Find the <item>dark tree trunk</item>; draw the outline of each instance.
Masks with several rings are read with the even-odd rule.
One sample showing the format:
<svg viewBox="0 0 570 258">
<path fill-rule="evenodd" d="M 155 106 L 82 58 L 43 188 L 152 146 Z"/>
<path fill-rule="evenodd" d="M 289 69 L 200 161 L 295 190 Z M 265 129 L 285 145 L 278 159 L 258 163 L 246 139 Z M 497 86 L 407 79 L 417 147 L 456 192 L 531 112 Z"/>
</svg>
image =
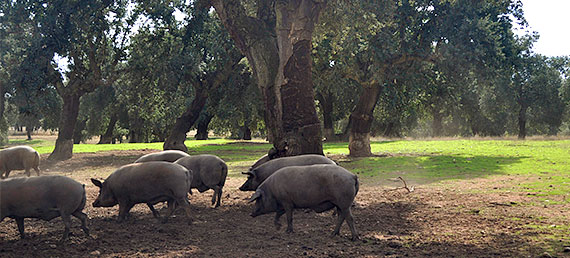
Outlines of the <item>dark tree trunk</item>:
<svg viewBox="0 0 570 258">
<path fill-rule="evenodd" d="M 242 127 L 243 135 L 242 139 L 245 140 L 251 140 L 252 138 L 252 133 L 249 127 L 247 126 L 249 125 L 245 125 Z"/>
<path fill-rule="evenodd" d="M 32 140 L 32 137 L 33 127 L 29 126 L 26 126 L 26 130 L 27 138 L 28 141 Z"/>
<path fill-rule="evenodd" d="M 76 144 L 80 144 L 82 140 L 82 132 L 85 128 L 87 124 L 87 119 L 85 119 L 81 121 L 77 121 L 77 123 L 74 130 L 73 139 L 73 143 Z"/>
<path fill-rule="evenodd" d="M 381 92 L 381 87 L 377 83 L 373 83 L 364 87 L 355 108 L 350 117 L 352 123 L 351 126 L 349 140 L 349 155 L 357 157 L 370 156 L 372 155 L 370 145 L 370 130 L 373 119 L 373 112 Z"/>
<path fill-rule="evenodd" d="M 197 132 L 195 136 L 195 139 L 198 140 L 207 140 L 208 138 L 208 127 L 213 117 L 212 115 L 207 114 L 203 114 L 203 118 L 202 116 L 201 119 L 198 120 L 197 127 Z"/>
<path fill-rule="evenodd" d="M 246 16 L 245 10 L 241 4 L 231 1 L 211 0 L 222 22 L 229 32 L 237 47 L 245 54 L 254 73 L 263 96 L 265 105 L 265 120 L 268 133 L 268 139 L 274 144 L 275 157 L 312 153 L 322 154 L 322 147 L 321 126 L 316 113 L 311 75 L 311 38 L 315 21 L 324 4 L 308 0 L 294 0 L 286 2 L 258 1 L 257 18 Z"/>
<path fill-rule="evenodd" d="M 442 123 L 443 117 L 443 113 L 442 113 L 438 110 L 434 108 L 434 110 L 432 110 L 433 119 L 432 124 L 432 136 L 434 137 L 438 137 L 442 135 L 443 128 Z"/>
<path fill-rule="evenodd" d="M 115 126 L 118 120 L 118 114 L 114 112 L 111 116 L 110 119 L 109 123 L 105 132 L 102 136 L 101 134 L 100 141 L 97 143 L 100 144 L 109 144 L 113 142 L 113 136 Z"/>
<path fill-rule="evenodd" d="M 528 108 L 529 107 L 525 105 L 521 105 L 520 108 L 518 116 L 518 121 L 519 129 L 518 138 L 522 140 L 524 140 L 526 137 L 526 112 Z"/>
<path fill-rule="evenodd" d="M 200 113 L 205 105 L 207 98 L 207 94 L 202 88 L 196 88 L 196 94 L 191 104 L 181 116 L 177 119 L 175 124 L 171 130 L 168 137 L 163 146 L 163 150 L 168 150 L 172 149 L 187 152 L 188 150 L 184 143 L 186 139 L 186 134 L 191 128 L 199 117 Z"/>
<path fill-rule="evenodd" d="M 323 115 L 323 128 L 324 138 L 328 141 L 335 141 L 335 135 L 333 125 L 333 119 L 332 115 L 333 111 L 333 107 L 332 94 L 329 92 L 323 93 L 325 94 L 319 93 L 317 94 L 317 98 L 319 101 L 319 105 Z"/>
<path fill-rule="evenodd" d="M 80 94 L 68 94 L 63 96 L 63 108 L 59 124 L 59 128 L 58 137 L 56 141 L 55 148 L 48 158 L 50 160 L 64 160 L 68 159 L 72 157 L 73 147 L 73 134 L 79 110 L 80 98 Z"/>
</svg>

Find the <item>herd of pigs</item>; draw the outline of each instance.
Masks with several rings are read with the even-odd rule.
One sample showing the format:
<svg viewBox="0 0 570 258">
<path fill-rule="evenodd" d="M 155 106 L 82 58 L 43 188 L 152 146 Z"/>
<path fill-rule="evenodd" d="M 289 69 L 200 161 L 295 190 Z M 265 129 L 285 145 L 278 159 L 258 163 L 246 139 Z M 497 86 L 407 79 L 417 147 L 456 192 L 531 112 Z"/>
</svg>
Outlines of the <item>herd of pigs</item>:
<svg viewBox="0 0 570 258">
<path fill-rule="evenodd" d="M 216 208 L 221 205 L 222 189 L 226 180 L 228 169 L 224 161 L 215 155 L 204 154 L 192 156 L 182 151 L 168 150 L 144 155 L 132 163 L 121 167 L 109 175 L 103 182 L 92 178 L 92 183 L 99 188 L 99 195 L 93 203 L 93 207 L 111 207 L 119 204 L 118 223 L 128 218 L 130 209 L 137 203 L 146 203 L 154 217 L 166 223 L 178 206 L 184 210 L 189 223 L 191 216 L 188 195 L 194 189 L 203 192 L 213 188 L 212 204 Z M 256 201 L 251 217 L 275 212 L 274 224 L 278 230 L 281 225 L 278 219 L 286 213 L 287 223 L 287 232 L 293 232 L 292 215 L 294 209 L 311 209 L 317 212 L 322 212 L 336 208 L 337 220 L 333 235 L 338 235 L 342 224 L 345 219 L 351 231 L 353 240 L 358 238 L 350 208 L 359 189 L 357 176 L 338 165 L 333 161 L 322 155 L 307 154 L 298 156 L 270 159 L 266 155 L 252 165 L 246 173 L 249 179 L 238 189 L 245 191 L 255 191 L 249 202 Z M 25 238 L 24 227 L 24 218 L 37 218 L 45 220 L 61 217 L 65 228 L 61 241 L 65 241 L 68 237 L 71 225 L 71 215 L 81 220 L 81 229 L 89 236 L 88 216 L 82 212 L 86 204 L 86 194 L 84 185 L 68 177 L 56 175 L 40 175 L 38 152 L 27 146 L 17 146 L 0 150 L 0 222 L 7 217 L 15 219 L 21 238 Z M 153 205 L 162 202 L 167 202 L 167 215 L 162 217 Z M 25 170 L 27 177 L 7 178 L 12 170 Z M 32 169 L 36 171 L 37 177 L 29 177 Z"/>
</svg>

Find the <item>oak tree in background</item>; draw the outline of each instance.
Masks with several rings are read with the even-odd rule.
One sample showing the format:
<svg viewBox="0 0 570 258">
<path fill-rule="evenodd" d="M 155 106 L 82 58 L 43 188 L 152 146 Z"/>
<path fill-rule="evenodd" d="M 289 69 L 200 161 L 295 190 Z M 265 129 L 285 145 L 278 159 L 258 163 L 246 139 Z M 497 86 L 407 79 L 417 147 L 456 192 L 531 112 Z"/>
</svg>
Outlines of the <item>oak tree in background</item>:
<svg viewBox="0 0 570 258">
<path fill-rule="evenodd" d="M 308 153 L 323 154 L 322 147 L 321 126 L 315 108 L 311 69 L 311 42 L 315 23 L 321 10 L 325 7 L 326 1 L 306 0 L 291 0 L 287 1 L 265 0 L 254 1 L 252 13 L 245 9 L 249 1 L 237 1 L 211 0 L 203 2 L 208 6 L 208 2 L 214 7 L 217 14 L 239 49 L 247 58 L 263 97 L 265 105 L 265 120 L 269 139 L 273 144 L 275 152 L 271 153 L 275 156 L 287 156 Z"/>
</svg>

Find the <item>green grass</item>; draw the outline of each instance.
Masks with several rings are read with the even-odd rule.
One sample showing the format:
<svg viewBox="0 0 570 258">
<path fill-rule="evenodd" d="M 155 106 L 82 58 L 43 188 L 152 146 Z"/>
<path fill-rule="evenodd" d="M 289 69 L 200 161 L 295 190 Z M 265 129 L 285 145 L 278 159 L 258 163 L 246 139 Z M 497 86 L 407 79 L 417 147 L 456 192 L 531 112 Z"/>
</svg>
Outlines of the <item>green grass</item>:
<svg viewBox="0 0 570 258">
<path fill-rule="evenodd" d="M 570 140 L 517 141 L 509 140 L 463 140 L 434 140 L 414 141 L 404 140 L 371 142 L 372 153 L 385 155 L 366 158 L 340 158 L 340 164 L 361 177 L 363 181 L 370 180 L 380 182 L 400 176 L 415 184 L 425 184 L 502 175 L 525 177 L 529 179 L 509 190 L 532 192 L 539 196 L 568 196 L 570 192 Z M 229 165 L 238 167 L 229 175 L 236 175 L 238 171 L 249 166 L 272 146 L 266 142 L 238 141 L 223 139 L 212 139 L 207 141 L 189 140 L 185 142 L 191 154 L 208 153 L 215 154 L 228 161 Z M 126 150 L 152 149 L 161 150 L 163 142 L 151 143 L 95 144 L 82 144 L 74 145 L 74 153 Z M 54 147 L 53 142 L 38 140 L 27 141 L 23 140 L 11 140 L 9 145 L 27 144 L 35 148 L 42 154 L 52 152 Z M 324 143 L 324 152 L 330 156 L 348 153 L 348 142 L 340 143 Z M 566 197 L 564 202 L 570 202 L 570 197 Z"/>
</svg>

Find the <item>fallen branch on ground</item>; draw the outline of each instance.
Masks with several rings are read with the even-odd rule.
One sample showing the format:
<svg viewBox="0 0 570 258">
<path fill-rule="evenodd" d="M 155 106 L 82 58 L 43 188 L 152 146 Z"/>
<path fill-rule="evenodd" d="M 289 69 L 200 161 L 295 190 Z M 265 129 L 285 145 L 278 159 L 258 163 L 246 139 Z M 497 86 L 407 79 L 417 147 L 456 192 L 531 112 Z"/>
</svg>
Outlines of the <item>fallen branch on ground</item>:
<svg viewBox="0 0 570 258">
<path fill-rule="evenodd" d="M 393 189 L 385 190 L 386 191 L 393 191 L 401 189 L 405 189 L 410 193 L 414 191 L 415 190 L 414 186 L 410 186 L 409 188 L 405 180 L 400 176 L 397 178 L 399 179 L 403 182 L 404 186 L 402 187 L 398 187 Z"/>
</svg>

